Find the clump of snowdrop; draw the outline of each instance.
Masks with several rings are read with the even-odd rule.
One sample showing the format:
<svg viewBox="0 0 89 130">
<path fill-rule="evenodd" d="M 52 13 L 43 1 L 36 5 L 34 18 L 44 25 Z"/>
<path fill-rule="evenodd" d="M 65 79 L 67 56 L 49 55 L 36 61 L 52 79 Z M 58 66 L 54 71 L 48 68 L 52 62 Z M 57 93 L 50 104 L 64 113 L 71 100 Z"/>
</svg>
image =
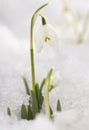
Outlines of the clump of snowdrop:
<svg viewBox="0 0 89 130">
<path fill-rule="evenodd" d="M 33 47 L 34 39 L 34 27 L 36 20 L 38 17 L 39 15 L 41 18 L 42 24 L 39 29 L 36 36 L 35 40 L 35 44 L 38 52 L 42 52 L 41 51 L 44 46 L 45 43 L 45 45 L 47 44 L 51 46 L 55 49 L 59 48 L 58 47 L 59 38 L 57 34 L 55 29 L 50 25 L 47 22 L 43 15 L 40 14 L 41 10 L 47 6 L 48 4 L 49 3 L 45 4 L 38 9 L 37 9 L 33 15 L 31 20 L 30 33 L 30 51 L 31 69 L 32 85 L 32 89 L 30 89 L 29 85 L 25 76 L 22 76 L 22 78 L 24 82 L 26 93 L 29 97 L 29 103 L 27 104 L 22 104 L 21 107 L 21 118 L 24 119 L 31 120 L 35 118 L 37 114 L 41 112 L 43 102 L 45 102 L 45 111 L 46 115 L 49 119 L 54 117 L 53 112 L 50 103 L 49 91 L 50 93 L 52 89 L 56 87 L 54 86 L 58 86 L 60 79 L 59 73 L 57 72 L 53 72 L 55 71 L 51 68 L 48 73 L 43 80 L 41 84 L 37 83 L 35 77 L 35 68 L 34 51 L 34 45 Z M 57 105 L 57 111 L 61 111 L 61 106 L 60 101 L 58 98 Z M 8 107 L 7 110 L 8 115 L 10 116 L 12 115 L 10 107 Z M 44 90 L 44 94 L 43 96 L 43 92 Z"/>
</svg>

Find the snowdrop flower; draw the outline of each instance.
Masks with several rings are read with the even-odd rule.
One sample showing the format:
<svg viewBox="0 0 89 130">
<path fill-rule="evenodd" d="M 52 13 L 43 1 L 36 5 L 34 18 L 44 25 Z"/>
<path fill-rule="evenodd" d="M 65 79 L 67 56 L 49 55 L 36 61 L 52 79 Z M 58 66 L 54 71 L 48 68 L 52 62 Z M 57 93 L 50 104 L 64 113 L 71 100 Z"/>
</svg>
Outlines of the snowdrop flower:
<svg viewBox="0 0 89 130">
<path fill-rule="evenodd" d="M 63 0 L 63 9 L 64 7 L 63 11 L 65 15 L 66 19 L 69 23 L 70 25 L 73 29 L 76 34 L 77 29 L 76 31 L 77 27 L 77 23 L 75 22 L 77 22 L 74 14 L 68 4 L 66 0 Z"/>
<path fill-rule="evenodd" d="M 46 85 L 48 89 L 48 91 L 51 91 L 54 87 L 58 86 L 61 78 L 60 79 L 59 71 L 53 72 L 53 70 L 55 69 L 51 68 L 47 76 L 46 81 Z"/>
<path fill-rule="evenodd" d="M 45 82 L 44 95 L 45 107 L 45 111 L 48 118 L 52 118 L 53 116 L 50 112 L 50 106 L 49 93 L 53 88 L 59 84 L 60 79 L 59 72 L 58 71 L 53 73 L 53 68 L 51 68 L 48 74 Z"/>
<path fill-rule="evenodd" d="M 58 35 L 56 31 L 51 25 L 47 24 L 43 25 L 42 24 L 36 34 L 35 39 L 35 45 L 38 53 L 39 52 L 42 50 L 42 49 L 44 45 L 44 44 L 48 44 L 56 50 L 58 50 L 59 46 L 58 45 L 59 39 Z"/>
<path fill-rule="evenodd" d="M 60 78 L 61 80 L 59 73 L 59 71 L 57 71 L 53 73 L 51 77 L 51 85 L 55 87 L 56 86 L 60 83 Z"/>
</svg>

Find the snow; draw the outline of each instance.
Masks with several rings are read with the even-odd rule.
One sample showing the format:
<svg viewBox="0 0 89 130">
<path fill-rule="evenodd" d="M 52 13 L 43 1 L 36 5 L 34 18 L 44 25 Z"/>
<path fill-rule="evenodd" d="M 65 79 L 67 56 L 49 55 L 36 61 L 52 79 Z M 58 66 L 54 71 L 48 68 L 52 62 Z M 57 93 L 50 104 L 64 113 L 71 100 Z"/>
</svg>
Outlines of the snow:
<svg viewBox="0 0 89 130">
<path fill-rule="evenodd" d="M 26 75 L 31 88 L 30 62 L 29 57 L 29 20 L 34 10 L 38 8 L 41 4 L 46 2 L 46 0 L 40 1 L 34 0 L 36 1 L 30 1 L 26 0 L 26 2 L 22 1 L 12 1 L 0 0 L 0 123 L 0 130 L 23 130 L 25 129 L 42 130 L 48 129 L 55 130 L 59 129 L 64 130 L 77 130 L 81 129 L 82 130 L 89 129 L 89 122 L 88 124 L 89 116 L 89 86 L 89 43 L 88 45 L 89 37 L 88 39 L 89 31 L 89 26 L 84 40 L 83 44 L 77 44 L 74 34 L 69 33 L 64 36 L 60 34 L 60 41 L 62 45 L 59 52 L 54 52 L 49 46 L 45 46 L 41 53 L 39 54 L 35 51 L 36 73 L 36 80 L 41 82 L 42 78 L 46 75 L 51 66 L 54 66 L 56 71 L 57 69 L 60 73 L 61 79 L 60 84 L 50 95 L 50 101 L 54 110 L 56 106 L 56 99 L 60 98 L 62 105 L 62 113 L 55 113 L 55 118 L 54 123 L 50 121 L 43 115 L 38 115 L 34 121 L 26 121 L 20 119 L 20 107 L 22 103 L 28 103 L 28 97 L 25 92 L 24 86 L 20 75 Z M 46 16 L 49 22 L 55 26 L 56 21 L 60 14 L 60 10 L 58 5 L 59 1 L 57 0 L 52 0 L 49 6 L 43 12 Z M 79 0 L 79 2 L 73 0 L 69 2 L 73 10 L 78 18 L 79 13 L 82 19 L 78 21 L 78 25 L 83 19 L 84 21 L 85 16 L 88 11 L 88 0 Z M 9 105 L 12 110 L 12 116 L 10 119 L 7 115 L 6 110 Z M 57 7 L 53 12 L 53 7 L 57 6 Z M 57 8 L 59 11 L 58 13 Z M 37 4 L 34 3 L 37 2 Z M 81 1 L 81 6 L 80 4 Z M 33 7 L 35 8 L 30 8 Z"/>
</svg>

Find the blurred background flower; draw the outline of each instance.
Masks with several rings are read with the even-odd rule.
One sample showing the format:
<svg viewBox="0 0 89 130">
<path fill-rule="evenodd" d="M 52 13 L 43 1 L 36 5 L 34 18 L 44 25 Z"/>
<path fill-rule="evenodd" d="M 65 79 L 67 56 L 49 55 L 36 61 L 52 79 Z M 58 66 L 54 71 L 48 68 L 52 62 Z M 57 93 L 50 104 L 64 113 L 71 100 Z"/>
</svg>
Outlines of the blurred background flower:
<svg viewBox="0 0 89 130">
<path fill-rule="evenodd" d="M 22 37 L 29 37 L 29 28 L 28 30 L 29 26 L 31 17 L 33 13 L 38 7 L 47 2 L 49 1 L 47 0 L 38 0 L 40 1 L 36 0 L 32 1 L 33 0 L 28 1 L 30 0 L 0 0 L 0 22 L 9 27 L 16 36 L 24 38 Z M 50 4 L 49 5 L 43 12 L 47 17 L 49 22 L 51 23 L 49 24 L 54 24 L 57 19 L 60 20 L 60 15 L 63 9 L 62 6 L 63 6 L 62 1 L 63 0 L 50 0 Z M 74 14 L 77 15 L 78 15 L 78 12 L 81 17 L 81 15 L 85 15 L 88 10 L 89 6 L 89 1 L 87 0 L 77 0 L 79 1 L 71 0 L 67 0 L 68 4 L 70 5 L 72 9 Z"/>
</svg>

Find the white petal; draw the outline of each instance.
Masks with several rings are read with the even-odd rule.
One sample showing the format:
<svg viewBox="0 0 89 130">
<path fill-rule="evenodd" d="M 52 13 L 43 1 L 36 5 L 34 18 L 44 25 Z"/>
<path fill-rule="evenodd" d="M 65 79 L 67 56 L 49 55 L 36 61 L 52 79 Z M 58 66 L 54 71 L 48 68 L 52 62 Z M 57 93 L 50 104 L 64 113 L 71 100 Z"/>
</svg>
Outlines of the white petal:
<svg viewBox="0 0 89 130">
<path fill-rule="evenodd" d="M 60 79 L 61 79 L 58 71 L 54 73 L 53 74 L 51 78 L 51 83 L 54 87 L 58 85 L 60 81 Z"/>
<path fill-rule="evenodd" d="M 59 37 L 57 33 L 56 32 L 56 31 L 51 25 L 47 24 L 45 25 L 41 25 L 35 36 L 35 45 L 38 52 L 40 52 L 43 47 L 43 44 L 47 43 L 46 44 L 48 43 L 52 48 L 54 48 L 56 50 L 58 50 L 59 46 L 58 41 L 59 43 Z M 48 38 L 47 42 L 46 40 L 45 42 L 46 38 Z"/>
<path fill-rule="evenodd" d="M 39 52 L 42 50 L 44 42 L 44 30 L 43 26 L 40 26 L 39 30 L 37 31 L 34 38 L 35 40 L 35 45 L 38 53 Z"/>
<path fill-rule="evenodd" d="M 50 39 L 47 43 L 53 48 L 57 50 L 59 47 L 59 37 L 56 31 L 51 25 L 47 24 L 46 27 L 46 34 Z"/>
</svg>

